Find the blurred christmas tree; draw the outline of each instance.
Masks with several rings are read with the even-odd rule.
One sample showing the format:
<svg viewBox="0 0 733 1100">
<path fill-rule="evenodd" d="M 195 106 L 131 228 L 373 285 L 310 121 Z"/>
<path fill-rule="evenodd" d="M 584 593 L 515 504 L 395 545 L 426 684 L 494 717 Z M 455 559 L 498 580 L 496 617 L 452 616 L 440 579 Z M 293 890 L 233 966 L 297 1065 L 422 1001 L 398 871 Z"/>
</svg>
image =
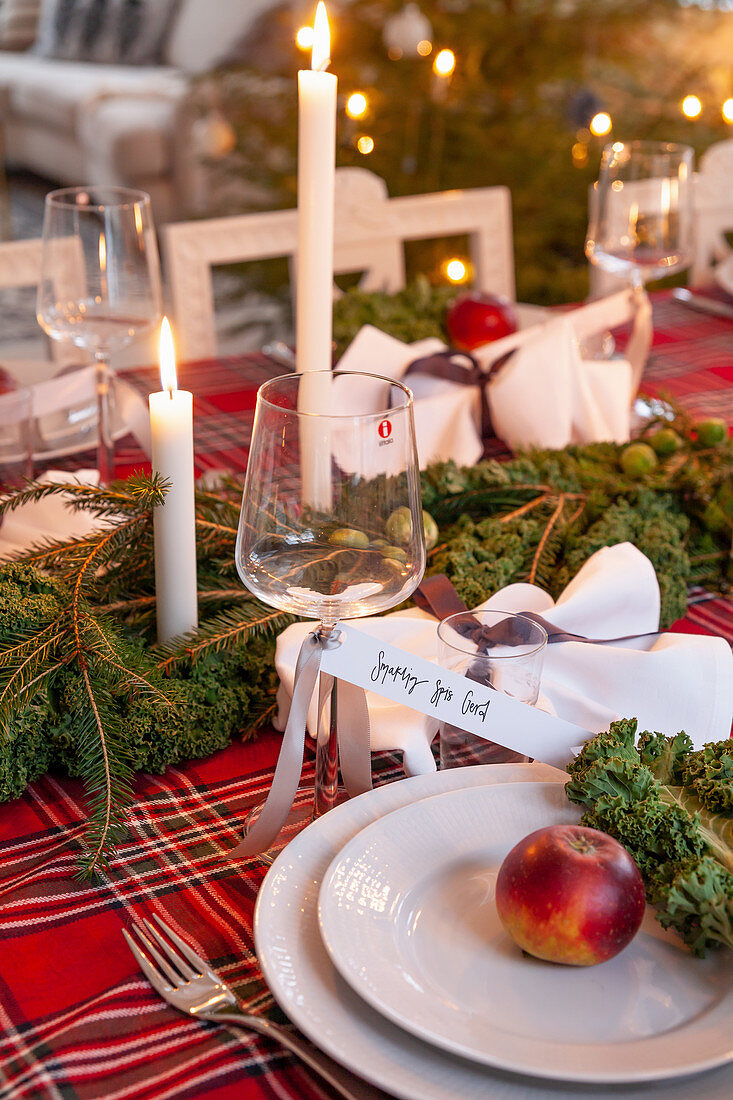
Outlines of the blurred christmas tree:
<svg viewBox="0 0 733 1100">
<path fill-rule="evenodd" d="M 700 154 L 711 142 L 731 135 L 719 106 L 733 91 L 729 59 L 733 45 L 733 11 L 699 9 L 689 0 L 559 0 L 420 0 L 419 5 L 399 0 L 330 0 L 332 70 L 339 76 L 338 165 L 363 165 L 385 179 L 391 195 L 502 184 L 512 191 L 518 299 L 540 303 L 579 300 L 587 292 L 587 271 L 583 254 L 588 192 L 608 136 L 591 134 L 591 119 L 603 110 L 612 118 L 611 138 L 655 138 L 689 142 Z M 208 157 L 206 214 L 296 205 L 296 71 L 310 62 L 294 43 L 297 26 L 311 22 L 315 4 L 298 2 L 269 11 L 235 53 L 232 63 L 203 79 L 194 95 L 198 154 Z M 446 244 L 413 246 L 407 266 L 440 282 Z M 683 116 L 679 102 L 692 91 L 710 106 L 708 113 L 692 121 Z M 440 50 L 451 50 L 456 64 L 443 76 L 433 69 Z M 267 268 L 269 279 L 285 278 L 285 268 Z M 354 92 L 365 97 L 347 107 Z"/>
</svg>

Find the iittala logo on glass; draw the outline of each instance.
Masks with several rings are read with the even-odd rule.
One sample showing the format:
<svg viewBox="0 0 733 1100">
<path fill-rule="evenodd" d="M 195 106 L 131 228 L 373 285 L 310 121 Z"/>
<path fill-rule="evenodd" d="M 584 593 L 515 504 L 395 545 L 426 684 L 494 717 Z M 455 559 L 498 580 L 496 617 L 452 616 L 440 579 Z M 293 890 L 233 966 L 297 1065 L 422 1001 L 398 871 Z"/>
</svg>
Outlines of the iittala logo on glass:
<svg viewBox="0 0 733 1100">
<path fill-rule="evenodd" d="M 377 431 L 380 437 L 379 447 L 390 445 L 394 442 L 392 435 L 392 425 L 390 419 L 384 419 L 379 423 Z"/>
</svg>

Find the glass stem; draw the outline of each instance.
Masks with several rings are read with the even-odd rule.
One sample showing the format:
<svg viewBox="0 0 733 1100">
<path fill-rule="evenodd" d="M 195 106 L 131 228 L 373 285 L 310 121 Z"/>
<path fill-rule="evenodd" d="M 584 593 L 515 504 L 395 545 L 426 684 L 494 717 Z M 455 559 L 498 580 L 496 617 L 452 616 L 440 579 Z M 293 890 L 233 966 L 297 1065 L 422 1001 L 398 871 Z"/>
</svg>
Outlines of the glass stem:
<svg viewBox="0 0 733 1100">
<path fill-rule="evenodd" d="M 336 805 L 338 796 L 338 712 L 336 682 L 334 679 L 328 700 L 328 705 L 319 709 L 318 733 L 316 747 L 314 809 L 314 818 L 318 818 Z M 318 633 L 327 637 L 334 629 L 334 625 L 322 624 Z"/>
<path fill-rule="evenodd" d="M 114 444 L 112 432 L 112 397 L 111 393 L 112 379 L 109 356 L 96 353 L 95 358 L 98 419 L 98 435 L 97 462 L 100 485 L 107 485 L 114 479 Z"/>
</svg>

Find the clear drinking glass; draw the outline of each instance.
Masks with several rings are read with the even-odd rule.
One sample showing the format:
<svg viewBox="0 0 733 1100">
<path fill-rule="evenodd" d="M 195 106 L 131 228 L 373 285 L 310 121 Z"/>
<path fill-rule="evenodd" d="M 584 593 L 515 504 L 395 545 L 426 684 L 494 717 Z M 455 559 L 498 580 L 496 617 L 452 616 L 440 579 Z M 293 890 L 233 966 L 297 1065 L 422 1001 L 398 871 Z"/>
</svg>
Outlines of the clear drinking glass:
<svg viewBox="0 0 733 1100">
<path fill-rule="evenodd" d="M 32 395 L 29 389 L 22 388 L 0 395 L 0 492 L 20 488 L 25 479 L 31 479 L 33 475 L 31 432 L 32 424 Z"/>
<path fill-rule="evenodd" d="M 626 278 L 635 287 L 685 268 L 692 260 L 693 233 L 692 184 L 694 153 L 690 146 L 664 142 L 634 141 L 609 144 L 603 150 L 599 176 L 591 208 L 585 251 L 589 261 L 612 274 Z"/>
<path fill-rule="evenodd" d="M 259 390 L 236 546 L 236 567 L 245 586 L 266 604 L 318 622 L 321 635 L 332 633 L 340 619 L 367 616 L 389 609 L 407 599 L 419 584 L 426 563 L 418 465 L 411 392 L 399 383 L 373 375 L 329 371 L 288 375 L 265 383 Z M 315 790 L 310 792 L 307 806 L 285 827 L 289 838 L 300 826 L 332 807 L 337 799 L 337 735 L 334 691 L 331 700 L 331 723 L 322 722 L 317 741 Z M 350 407 L 372 411 L 349 412 Z"/>
<path fill-rule="evenodd" d="M 160 266 L 149 195 L 130 188 L 85 186 L 51 191 L 45 198 L 42 269 L 37 298 L 37 320 L 46 333 L 56 340 L 67 340 L 92 354 L 97 364 L 98 464 L 101 483 L 108 483 L 113 475 L 110 355 L 150 332 L 161 321 L 162 301 Z"/>
<path fill-rule="evenodd" d="M 543 627 L 523 615 L 500 611 L 483 610 L 462 612 L 449 616 L 440 623 L 438 629 L 440 665 L 482 685 L 491 687 L 529 705 L 535 705 L 538 700 L 547 635 Z M 528 758 L 509 749 L 443 722 L 440 731 L 440 769 L 474 764 L 520 762 Z"/>
</svg>

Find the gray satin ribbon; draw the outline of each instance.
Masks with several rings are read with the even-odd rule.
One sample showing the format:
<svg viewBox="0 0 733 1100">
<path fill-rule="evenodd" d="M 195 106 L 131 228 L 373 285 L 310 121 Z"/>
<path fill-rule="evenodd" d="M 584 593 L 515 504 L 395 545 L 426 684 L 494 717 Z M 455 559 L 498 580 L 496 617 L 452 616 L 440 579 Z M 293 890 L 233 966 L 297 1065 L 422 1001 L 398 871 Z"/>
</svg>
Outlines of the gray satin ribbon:
<svg viewBox="0 0 733 1100">
<path fill-rule="evenodd" d="M 323 653 L 339 644 L 339 631 L 335 630 L 326 636 L 314 631 L 309 633 L 303 641 L 296 664 L 292 700 L 272 785 L 264 805 L 244 838 L 230 853 L 233 857 L 248 858 L 267 850 L 274 844 L 294 803 L 302 772 L 308 710 L 319 677 Z M 372 788 L 369 719 L 365 693 L 363 689 L 334 680 L 330 675 L 320 674 L 318 725 L 324 720 L 327 702 L 334 687 L 338 691 L 339 713 L 338 741 L 342 776 L 350 798 Z"/>
</svg>

